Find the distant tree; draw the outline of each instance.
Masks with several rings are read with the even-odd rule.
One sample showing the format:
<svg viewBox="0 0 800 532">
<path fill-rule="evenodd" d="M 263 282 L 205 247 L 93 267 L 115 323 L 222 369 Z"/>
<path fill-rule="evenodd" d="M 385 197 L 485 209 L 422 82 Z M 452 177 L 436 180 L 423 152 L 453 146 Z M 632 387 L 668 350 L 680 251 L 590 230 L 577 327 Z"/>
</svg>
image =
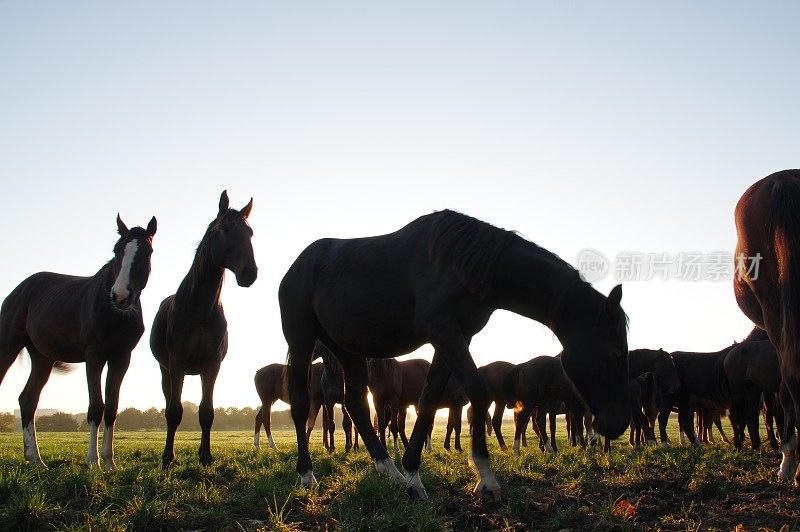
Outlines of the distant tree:
<svg viewBox="0 0 800 532">
<path fill-rule="evenodd" d="M 2 412 L 0 415 L 0 432 L 13 432 L 16 421 L 15 416 L 11 413 Z"/>
<path fill-rule="evenodd" d="M 135 408 L 126 408 L 118 413 L 116 420 L 116 427 L 118 430 L 133 431 L 144 430 L 144 417 L 143 412 Z"/>
<path fill-rule="evenodd" d="M 36 419 L 36 425 L 38 430 L 46 432 L 65 432 L 78 430 L 78 424 L 72 415 L 61 412 L 58 412 L 49 416 L 42 416 Z"/>
</svg>

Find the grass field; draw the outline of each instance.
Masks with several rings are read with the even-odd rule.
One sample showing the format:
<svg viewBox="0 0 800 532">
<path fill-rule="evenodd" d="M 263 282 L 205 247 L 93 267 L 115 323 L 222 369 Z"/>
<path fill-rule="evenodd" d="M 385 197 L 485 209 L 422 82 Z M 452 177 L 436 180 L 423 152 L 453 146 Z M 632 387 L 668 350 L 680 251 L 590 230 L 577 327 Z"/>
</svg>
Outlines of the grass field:
<svg viewBox="0 0 800 532">
<path fill-rule="evenodd" d="M 747 530 L 800 527 L 800 493 L 774 479 L 780 455 L 772 450 L 737 452 L 720 443 L 701 451 L 687 447 L 632 449 L 618 441 L 610 458 L 598 450 L 563 448 L 557 455 L 542 455 L 534 444 L 518 455 L 500 452 L 493 440 L 491 461 L 503 489 L 501 504 L 483 504 L 470 494 L 475 479 L 467 464 L 467 454 L 442 450 L 443 434 L 437 428 L 433 453 L 424 455 L 421 475 L 431 499 L 427 501 L 409 500 L 403 490 L 377 475 L 365 451 L 329 454 L 322 449 L 318 430 L 312 436 L 312 455 L 319 486 L 311 491 L 300 487 L 295 469 L 295 443 L 291 431 L 275 432 L 279 451 L 253 450 L 250 432 L 216 432 L 211 435 L 215 461 L 208 469 L 199 466 L 197 458 L 198 433 L 179 433 L 176 448 L 179 464 L 165 473 L 159 468 L 164 433 L 119 433 L 116 441 L 118 470 L 110 473 L 87 469 L 83 462 L 86 450 L 85 435 L 78 433 L 40 433 L 40 448 L 49 470 L 32 469 L 23 461 L 21 434 L 0 434 L 0 526 L 4 529 L 115 530 L 126 529 L 285 530 L 289 529 L 402 530 L 654 528 L 669 529 L 731 529 L 743 523 Z"/>
</svg>

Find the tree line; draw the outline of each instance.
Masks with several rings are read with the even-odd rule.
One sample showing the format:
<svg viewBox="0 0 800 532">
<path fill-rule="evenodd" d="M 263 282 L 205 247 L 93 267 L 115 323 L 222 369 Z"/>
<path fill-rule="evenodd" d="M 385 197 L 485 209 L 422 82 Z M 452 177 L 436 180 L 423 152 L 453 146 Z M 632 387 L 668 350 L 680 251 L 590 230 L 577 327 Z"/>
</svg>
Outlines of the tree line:
<svg viewBox="0 0 800 532">
<path fill-rule="evenodd" d="M 135 408 L 126 408 L 118 413 L 115 426 L 118 431 L 166 431 L 164 409 L 151 408 L 143 411 Z M 253 430 L 257 408 L 220 407 L 215 409 L 214 430 Z M 36 427 L 38 431 L 53 432 L 87 431 L 88 427 L 84 414 L 71 414 L 59 412 L 51 415 L 36 416 Z M 200 431 L 198 405 L 187 401 L 182 403 L 184 407 L 183 419 L 178 430 L 185 431 Z M 21 431 L 20 419 L 10 413 L 0 413 L 0 432 Z M 289 410 L 272 411 L 272 427 L 278 429 L 294 427 Z M 319 426 L 321 420 L 321 414 L 317 422 Z"/>
</svg>

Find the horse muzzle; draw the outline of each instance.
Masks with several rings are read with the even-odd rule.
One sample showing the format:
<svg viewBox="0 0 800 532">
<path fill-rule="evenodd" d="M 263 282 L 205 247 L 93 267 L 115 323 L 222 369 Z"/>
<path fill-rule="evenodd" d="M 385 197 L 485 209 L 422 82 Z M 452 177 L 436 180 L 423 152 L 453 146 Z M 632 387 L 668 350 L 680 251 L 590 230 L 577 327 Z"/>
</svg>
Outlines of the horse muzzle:
<svg viewBox="0 0 800 532">
<path fill-rule="evenodd" d="M 238 285 L 242 287 L 249 287 L 256 281 L 257 277 L 257 267 L 249 267 L 244 269 L 240 272 L 236 274 L 236 280 Z"/>
<path fill-rule="evenodd" d="M 110 296 L 110 300 L 112 307 L 118 310 L 123 311 L 127 311 L 131 309 L 134 305 L 136 301 L 136 293 L 132 290 L 128 290 L 128 295 L 121 299 L 112 289 Z"/>
</svg>

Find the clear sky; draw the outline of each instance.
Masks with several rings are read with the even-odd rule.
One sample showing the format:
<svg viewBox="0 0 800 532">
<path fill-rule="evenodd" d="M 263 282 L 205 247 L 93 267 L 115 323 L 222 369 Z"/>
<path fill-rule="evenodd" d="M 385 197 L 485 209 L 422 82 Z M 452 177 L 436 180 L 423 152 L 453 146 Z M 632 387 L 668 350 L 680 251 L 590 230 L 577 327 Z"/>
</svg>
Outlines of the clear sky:
<svg viewBox="0 0 800 532">
<path fill-rule="evenodd" d="M 117 211 L 129 225 L 143 225 L 155 214 L 159 222 L 150 281 L 142 297 L 147 332 L 136 349 L 122 389 L 121 407 L 164 407 L 158 367 L 148 348 L 149 327 L 159 302 L 176 289 L 225 188 L 238 208 L 254 197 L 251 222 L 260 277 L 250 289 L 239 288 L 230 274 L 222 295 L 229 323 L 230 347 L 216 386 L 216 406 L 252 406 L 259 402 L 251 378 L 259 367 L 286 359 L 276 294 L 281 276 L 302 249 L 317 238 L 363 236 L 389 232 L 430 211 L 450 207 L 523 234 L 573 263 L 581 249 L 592 247 L 612 258 L 621 252 L 708 252 L 734 250 L 733 205 L 749 184 L 776 170 L 800 166 L 800 75 L 797 33 L 800 5 L 795 2 L 535 2 L 531 1 L 381 2 L 26 2 L 0 1 L 0 208 L 1 298 L 32 272 L 46 270 L 90 276 L 111 257 Z M 715 350 L 745 336 L 751 326 L 737 308 L 729 282 L 647 281 L 625 283 L 623 304 L 630 317 L 630 346 L 693 350 Z M 501 358 L 516 362 L 559 351 L 558 342 L 542 325 L 501 311 L 471 345 L 478 365 Z M 88 402 L 82 365 L 69 375 L 54 375 L 43 392 L 39 407 L 82 412 Z M 0 411 L 14 410 L 30 368 L 25 354 L 11 369 L 0 387 Z M 199 377 L 187 377 L 183 398 L 199 403 Z M 606 278 L 596 286 L 606 294 L 614 283 Z"/>
</svg>

